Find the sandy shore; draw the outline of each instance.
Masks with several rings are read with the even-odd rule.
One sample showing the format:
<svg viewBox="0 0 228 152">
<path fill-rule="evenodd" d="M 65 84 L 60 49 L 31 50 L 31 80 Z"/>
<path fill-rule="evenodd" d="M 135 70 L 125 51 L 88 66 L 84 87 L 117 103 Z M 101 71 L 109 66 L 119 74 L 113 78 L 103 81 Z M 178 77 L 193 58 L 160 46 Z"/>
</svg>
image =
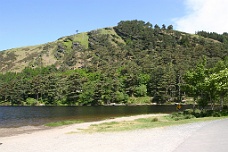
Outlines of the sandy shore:
<svg viewBox="0 0 228 152">
<path fill-rule="evenodd" d="M 71 128 L 76 131 L 87 127 L 93 124 L 97 124 L 106 122 L 117 121 L 129 121 L 140 118 L 143 118 L 157 116 L 167 115 L 165 114 L 146 114 L 144 115 L 129 116 L 125 117 L 113 118 L 107 119 L 102 121 L 88 122 L 77 124 L 72 125 L 68 126 L 56 127 L 55 129 L 55 127 L 37 126 L 26 126 L 15 128 L 0 128 L 0 138 L 2 137 L 6 137 L 18 135 L 23 134 L 30 134 L 34 132 L 48 130 L 56 130 L 54 129 L 62 130 L 62 129 L 66 130 L 70 130 Z"/>
<path fill-rule="evenodd" d="M 132 131 L 119 132 L 115 133 L 95 133 L 91 134 L 77 133 L 70 133 L 73 132 L 80 132 L 80 129 L 86 128 L 92 124 L 97 124 L 105 122 L 118 121 L 134 120 L 134 119 L 150 117 L 159 115 L 150 114 L 148 115 L 141 115 L 128 117 L 124 117 L 107 120 L 96 122 L 91 122 L 78 124 L 50 129 L 38 129 L 37 131 L 25 132 L 21 134 L 17 134 L 16 136 L 0 137 L 0 151 L 9 152 L 64 152 L 108 152 L 106 151 L 119 152 L 150 151 L 169 152 L 173 151 L 173 150 L 195 131 L 204 125 L 206 123 L 200 123 L 177 126 L 149 129 L 144 129 Z"/>
</svg>

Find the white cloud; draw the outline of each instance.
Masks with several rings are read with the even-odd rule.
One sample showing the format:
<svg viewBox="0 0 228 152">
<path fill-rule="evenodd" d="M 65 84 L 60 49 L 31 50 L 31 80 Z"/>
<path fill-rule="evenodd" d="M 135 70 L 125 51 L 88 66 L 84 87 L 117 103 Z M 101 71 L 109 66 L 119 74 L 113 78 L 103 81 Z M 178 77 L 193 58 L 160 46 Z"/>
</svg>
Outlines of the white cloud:
<svg viewBox="0 0 228 152">
<path fill-rule="evenodd" d="M 228 32 L 228 0 L 187 0 L 185 1 L 186 7 L 186 11 L 187 15 L 183 17 L 174 19 L 176 29 L 190 33 L 195 33 L 196 31 L 200 31 L 202 30 L 210 32 L 215 32 L 219 33 Z"/>
</svg>

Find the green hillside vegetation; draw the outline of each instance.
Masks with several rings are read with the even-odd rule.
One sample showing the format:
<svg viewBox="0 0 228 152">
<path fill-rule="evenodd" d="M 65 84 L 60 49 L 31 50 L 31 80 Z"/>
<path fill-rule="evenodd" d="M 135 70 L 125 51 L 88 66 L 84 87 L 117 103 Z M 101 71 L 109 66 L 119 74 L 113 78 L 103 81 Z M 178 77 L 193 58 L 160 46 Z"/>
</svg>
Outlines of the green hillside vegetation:
<svg viewBox="0 0 228 152">
<path fill-rule="evenodd" d="M 228 53 L 228 35 L 225 33 L 221 35 L 217 34 L 216 37 L 209 35 L 215 33 L 199 32 L 195 35 L 174 30 L 172 25 L 160 27 L 144 21 L 133 20 L 131 21 L 122 21 L 116 26 L 73 35 L 60 38 L 56 41 L 47 43 L 42 45 L 11 49 L 0 52 L 0 102 L 4 105 L 93 105 L 101 105 L 113 103 L 128 104 L 137 98 L 146 99 L 145 103 L 149 103 L 154 102 L 160 104 L 175 102 L 181 102 L 191 97 L 202 106 L 209 103 L 220 103 L 224 104 L 227 98 L 227 68 L 228 62 L 226 57 Z M 212 87 L 214 92 L 210 92 Z M 219 84 L 223 84 L 221 88 Z"/>
</svg>

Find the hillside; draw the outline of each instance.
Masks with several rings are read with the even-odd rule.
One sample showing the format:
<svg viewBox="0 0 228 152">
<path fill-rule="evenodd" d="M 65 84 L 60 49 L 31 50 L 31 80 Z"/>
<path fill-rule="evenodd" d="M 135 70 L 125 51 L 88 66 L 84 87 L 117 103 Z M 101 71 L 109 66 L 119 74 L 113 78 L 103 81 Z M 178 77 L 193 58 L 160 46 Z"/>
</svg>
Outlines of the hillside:
<svg viewBox="0 0 228 152">
<path fill-rule="evenodd" d="M 120 21 L 117 26 L 100 29 L 60 38 L 56 41 L 40 45 L 7 50 L 0 52 L 0 71 L 2 74 L 0 84 L 1 88 L 0 93 L 3 102 L 8 101 L 19 104 L 28 99 L 35 99 L 46 104 L 76 104 L 80 105 L 95 104 L 104 104 L 112 102 L 127 102 L 129 97 L 140 96 L 148 96 L 152 97 L 164 95 L 165 99 L 173 99 L 181 95 L 180 85 L 182 78 L 186 71 L 192 68 L 204 58 L 207 60 L 207 67 L 212 67 L 219 61 L 225 59 L 228 53 L 228 41 L 227 35 L 217 35 L 213 33 L 201 32 L 195 35 L 174 30 L 172 25 L 159 27 L 157 24 L 153 26 L 151 23 L 146 23 L 143 21 L 134 20 L 132 21 Z M 20 88 L 23 90 L 20 94 L 14 92 L 15 97 L 10 93 L 6 93 L 8 86 L 8 92 Z M 17 74 L 13 73 L 8 72 L 17 72 Z M 157 102 L 164 102 L 163 100 Z"/>
<path fill-rule="evenodd" d="M 84 47 L 84 48 L 88 48 L 88 38 L 87 33 L 81 33 L 79 34 L 61 38 L 53 42 L 48 43 L 35 46 L 24 47 L 20 48 L 16 48 L 0 52 L 0 58 L 1 58 L 0 62 L 1 72 L 6 72 L 13 71 L 18 72 L 22 71 L 25 67 L 32 67 L 34 68 L 42 66 L 49 66 L 51 65 L 60 66 L 63 61 L 63 56 L 68 52 L 72 50 L 73 50 L 73 44 L 74 46 L 74 50 L 79 49 L 80 49 L 80 46 Z M 72 41 L 71 45 L 68 41 Z M 79 46 L 79 41 L 81 45 Z"/>
<path fill-rule="evenodd" d="M 98 47 L 105 48 L 104 43 L 110 44 L 110 47 L 114 46 L 116 49 L 111 51 L 118 53 L 118 49 L 122 49 L 123 45 L 126 47 L 130 46 L 132 50 L 139 49 L 142 51 L 151 50 L 145 53 L 149 56 L 148 52 L 155 52 L 160 54 L 156 54 L 161 57 L 162 54 L 166 55 L 170 53 L 174 52 L 178 50 L 179 56 L 184 52 L 184 56 L 189 55 L 188 59 L 195 58 L 198 60 L 199 56 L 206 55 L 209 59 L 216 58 L 217 61 L 219 58 L 223 58 L 226 53 L 223 44 L 218 41 L 214 39 L 204 38 L 197 35 L 193 35 L 182 32 L 167 29 L 158 27 L 153 29 L 153 27 L 149 28 L 148 35 L 140 35 L 139 29 L 135 29 L 134 25 L 128 25 L 131 27 L 128 29 L 122 29 L 117 26 L 113 28 L 108 28 L 100 29 L 84 33 L 63 37 L 53 42 L 48 43 L 39 45 L 12 49 L 3 51 L 0 52 L 0 72 L 4 72 L 3 73 L 11 71 L 18 72 L 22 71 L 26 67 L 31 67 L 35 68 L 37 67 L 54 65 L 58 68 L 63 67 L 74 68 L 78 68 L 82 66 L 83 62 L 81 58 L 82 53 L 94 50 L 94 52 L 99 50 L 95 49 Z M 216 47 L 222 48 L 221 52 L 213 52 Z M 129 30 L 136 30 L 134 31 L 127 31 Z M 170 59 L 174 57 L 169 56 Z M 128 24 L 127 21 L 125 27 Z"/>
</svg>

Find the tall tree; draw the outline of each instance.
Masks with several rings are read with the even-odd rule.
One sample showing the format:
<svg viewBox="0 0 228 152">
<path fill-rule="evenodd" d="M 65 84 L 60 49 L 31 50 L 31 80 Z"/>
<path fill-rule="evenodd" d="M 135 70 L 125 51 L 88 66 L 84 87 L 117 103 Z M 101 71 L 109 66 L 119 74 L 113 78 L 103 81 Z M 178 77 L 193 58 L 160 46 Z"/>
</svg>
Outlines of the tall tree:
<svg viewBox="0 0 228 152">
<path fill-rule="evenodd" d="M 225 68 L 225 69 L 218 72 L 219 73 L 214 73 L 210 75 L 209 79 L 207 81 L 209 85 L 209 87 L 214 86 L 215 89 L 217 94 L 219 95 L 220 99 L 220 104 L 221 110 L 222 110 L 224 102 L 224 98 L 227 94 L 228 96 L 228 68 Z"/>
<path fill-rule="evenodd" d="M 207 86 L 205 80 L 208 76 L 208 69 L 206 69 L 206 60 L 204 60 L 204 61 L 198 64 L 194 70 L 190 71 L 189 71 L 184 75 L 185 85 L 185 90 L 188 94 L 193 96 L 194 98 L 194 100 L 198 101 L 199 105 L 203 106 L 201 107 L 203 108 L 207 105 L 207 101 L 210 100 L 212 100 L 211 95 L 212 95 L 209 91 L 206 86 Z M 208 98 L 210 97 L 211 99 Z"/>
</svg>

